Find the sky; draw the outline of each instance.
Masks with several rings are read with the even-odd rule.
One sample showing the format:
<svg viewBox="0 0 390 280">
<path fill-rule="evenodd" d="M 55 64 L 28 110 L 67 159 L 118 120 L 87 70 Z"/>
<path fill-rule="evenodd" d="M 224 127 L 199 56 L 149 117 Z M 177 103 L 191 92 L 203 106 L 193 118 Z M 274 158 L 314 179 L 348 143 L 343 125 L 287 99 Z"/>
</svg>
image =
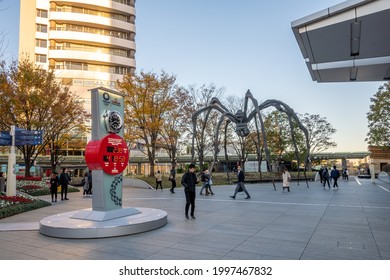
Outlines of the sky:
<svg viewBox="0 0 390 280">
<path fill-rule="evenodd" d="M 163 70 L 176 76 L 177 84 L 186 87 L 192 85 L 198 87 L 212 84 L 224 89 L 224 96 L 237 96 L 243 98 L 248 88 L 259 103 L 269 99 L 277 99 L 287 104 L 298 113 L 317 114 L 326 119 L 337 131 L 331 137 L 337 144 L 337 148 L 329 149 L 328 152 L 344 152 L 367 151 L 367 144 L 364 140 L 368 131 L 366 115 L 369 111 L 370 99 L 384 82 L 326 83 L 313 82 L 311 78 L 291 28 L 291 22 L 342 2 L 342 0 L 276 0 L 270 1 L 258 0 L 136 0 L 136 58 L 137 72 L 142 71 L 159 73 Z M 19 19 L 19 0 L 0 0 L 0 31 L 4 38 L 4 46 L 3 59 L 17 59 Z"/>
</svg>

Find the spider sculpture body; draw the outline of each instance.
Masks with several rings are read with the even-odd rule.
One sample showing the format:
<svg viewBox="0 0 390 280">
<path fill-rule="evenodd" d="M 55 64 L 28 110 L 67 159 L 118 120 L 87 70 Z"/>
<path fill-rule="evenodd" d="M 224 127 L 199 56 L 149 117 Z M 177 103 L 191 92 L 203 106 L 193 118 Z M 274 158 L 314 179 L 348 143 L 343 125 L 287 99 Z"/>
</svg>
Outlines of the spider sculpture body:
<svg viewBox="0 0 390 280">
<path fill-rule="evenodd" d="M 242 110 L 238 110 L 234 116 L 237 121 L 236 124 L 236 132 L 238 136 L 245 137 L 249 135 L 250 131 L 248 127 L 248 123 L 247 120 L 246 115 Z"/>
<path fill-rule="evenodd" d="M 239 110 L 235 113 L 230 112 L 219 100 L 218 98 L 212 98 L 208 105 L 195 112 L 192 117 L 193 127 L 192 152 L 192 161 L 195 161 L 195 140 L 197 119 L 199 115 L 206 112 L 206 123 L 207 123 L 210 112 L 214 110 L 218 111 L 221 115 L 215 129 L 214 136 L 214 162 L 217 162 L 217 159 L 219 151 L 219 134 L 220 128 L 225 120 L 227 125 L 234 122 L 235 126 L 235 131 L 238 136 L 245 137 L 250 134 L 250 130 L 248 126 L 249 123 L 256 118 L 260 121 L 261 132 L 257 129 L 257 136 L 260 137 L 260 132 L 264 144 L 264 148 L 266 156 L 268 172 L 270 170 L 270 157 L 267 142 L 264 124 L 262 119 L 261 110 L 265 109 L 271 106 L 276 108 L 280 112 L 285 113 L 288 117 L 292 138 L 295 150 L 295 154 L 299 165 L 300 164 L 297 145 L 295 138 L 293 120 L 304 133 L 306 140 L 306 148 L 305 167 L 307 166 L 308 162 L 310 148 L 307 129 L 303 126 L 294 111 L 286 104 L 281 101 L 272 99 L 271 100 L 267 100 L 259 105 L 257 101 L 253 96 L 249 90 L 248 90 L 245 96 L 244 110 Z M 254 110 L 248 113 L 248 103 L 250 100 L 253 104 Z M 225 146 L 225 154 L 227 150 Z M 212 171 L 212 167 L 208 169 Z"/>
</svg>

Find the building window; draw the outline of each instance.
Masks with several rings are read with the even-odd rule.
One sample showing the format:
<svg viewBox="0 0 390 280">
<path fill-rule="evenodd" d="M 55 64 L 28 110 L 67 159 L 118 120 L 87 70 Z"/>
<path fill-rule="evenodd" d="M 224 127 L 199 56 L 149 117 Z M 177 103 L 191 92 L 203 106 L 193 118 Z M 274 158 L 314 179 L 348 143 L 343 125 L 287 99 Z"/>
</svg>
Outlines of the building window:
<svg viewBox="0 0 390 280">
<path fill-rule="evenodd" d="M 36 31 L 38 32 L 47 33 L 47 25 L 40 24 L 36 24 Z"/>
<path fill-rule="evenodd" d="M 122 3 L 120 4 L 128 5 L 134 7 L 135 5 L 135 0 L 112 0 L 115 2 Z"/>
<path fill-rule="evenodd" d="M 46 18 L 48 18 L 48 12 L 47 10 L 37 9 L 37 17 Z"/>
<path fill-rule="evenodd" d="M 36 45 L 35 45 L 36 47 L 47 48 L 47 40 L 38 39 L 34 40 L 36 41 Z"/>
<path fill-rule="evenodd" d="M 46 63 L 47 61 L 47 56 L 42 54 L 36 54 L 35 57 L 35 62 L 40 63 Z"/>
</svg>

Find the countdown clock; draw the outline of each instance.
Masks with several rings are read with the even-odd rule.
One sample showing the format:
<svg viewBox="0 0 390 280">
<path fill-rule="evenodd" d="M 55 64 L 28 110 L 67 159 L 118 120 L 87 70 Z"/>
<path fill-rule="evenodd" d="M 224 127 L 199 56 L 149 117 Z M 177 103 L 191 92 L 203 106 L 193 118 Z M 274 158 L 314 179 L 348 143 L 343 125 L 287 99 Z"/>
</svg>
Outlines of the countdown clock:
<svg viewBox="0 0 390 280">
<path fill-rule="evenodd" d="M 106 173 L 111 175 L 115 175 L 123 172 L 128 164 L 129 156 L 129 151 L 126 143 L 124 139 L 120 136 L 116 134 L 109 134 L 99 140 L 91 141 L 87 144 L 85 155 L 85 158 L 87 165 L 90 170 L 102 170 Z"/>
</svg>

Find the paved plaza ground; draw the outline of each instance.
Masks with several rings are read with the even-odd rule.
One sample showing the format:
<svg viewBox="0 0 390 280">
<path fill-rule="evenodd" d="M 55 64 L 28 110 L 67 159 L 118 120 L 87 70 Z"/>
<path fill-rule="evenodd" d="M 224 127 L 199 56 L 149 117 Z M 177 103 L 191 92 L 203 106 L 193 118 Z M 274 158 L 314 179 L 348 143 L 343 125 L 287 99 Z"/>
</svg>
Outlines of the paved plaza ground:
<svg viewBox="0 0 390 280">
<path fill-rule="evenodd" d="M 168 223 L 164 227 L 148 232 L 125 236 L 96 239 L 63 239 L 44 236 L 38 232 L 39 221 L 47 216 L 91 207 L 93 200 L 89 197 L 83 197 L 82 192 L 70 194 L 70 201 L 60 201 L 50 206 L 0 220 L 0 259 L 7 260 L 143 260 L 232 260 L 241 259 L 260 260 L 390 260 L 390 185 L 379 181 L 373 183 L 368 179 L 360 179 L 351 176 L 349 181 L 339 180 L 339 190 L 323 189 L 319 182 L 310 182 L 308 189 L 303 181 L 298 185 L 293 181 L 290 193 L 282 193 L 281 182 L 276 183 L 277 191 L 274 191 L 272 183 L 246 184 L 252 198 L 248 200 L 244 199 L 245 195 L 240 195 L 234 200 L 228 197 L 234 192 L 235 185 L 213 186 L 214 196 L 199 196 L 199 187 L 196 202 L 196 220 L 185 219 L 184 214 L 185 196 L 182 188 L 177 188 L 176 193 L 172 194 L 166 189 L 159 191 L 129 186 L 129 182 L 125 180 L 123 190 L 123 207 L 141 207 L 162 209 L 168 213 Z M 49 195 L 42 198 L 49 201 Z"/>
</svg>

